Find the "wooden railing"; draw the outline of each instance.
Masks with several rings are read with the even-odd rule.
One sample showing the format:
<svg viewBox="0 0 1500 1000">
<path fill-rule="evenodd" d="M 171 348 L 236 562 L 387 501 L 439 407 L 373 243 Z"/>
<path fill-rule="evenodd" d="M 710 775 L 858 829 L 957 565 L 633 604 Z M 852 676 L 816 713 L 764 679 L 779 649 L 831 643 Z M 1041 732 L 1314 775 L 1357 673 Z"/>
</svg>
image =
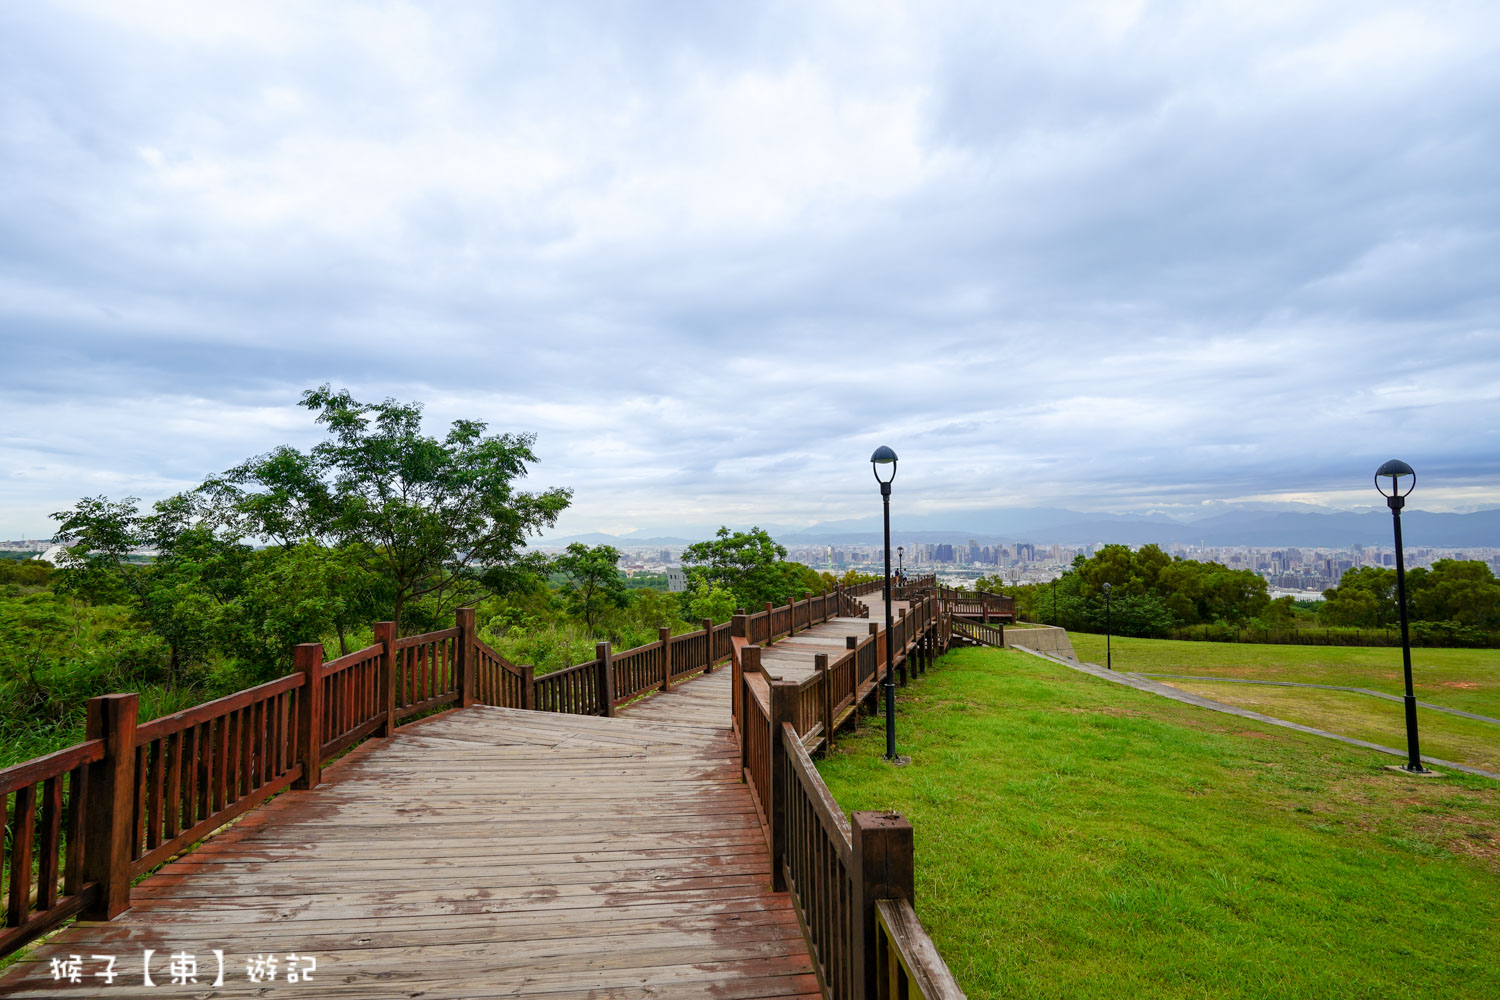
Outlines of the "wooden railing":
<svg viewBox="0 0 1500 1000">
<path fill-rule="evenodd" d="M 303 707 L 297 702 L 305 687 L 306 675 L 293 674 L 223 698 L 139 725 L 134 731 L 134 792 L 129 833 L 130 876 L 150 870 L 185 847 L 298 780 L 303 775 L 297 739 Z"/>
<path fill-rule="evenodd" d="M 987 624 L 966 619 L 955 615 L 952 619 L 953 632 L 984 645 L 998 647 L 1004 647 L 1004 626 Z"/>
<path fill-rule="evenodd" d="M 875 988 L 872 995 L 879 1000 L 895 1000 L 919 996 L 928 1000 L 963 1000 L 964 995 L 917 917 L 909 895 L 893 895 L 875 900 Z"/>
<path fill-rule="evenodd" d="M 0 934 L 0 954 L 8 953 L 77 913 L 99 897 L 98 877 L 87 878 L 83 865 L 87 790 L 91 777 L 96 783 L 113 776 L 102 774 L 108 746 L 103 739 L 93 739 L 0 772 L 0 831 L 9 822 L 13 831 L 8 848 L 0 840 L 0 865 L 9 875 L 0 888 L 8 898 Z M 94 732 L 95 705 L 90 702 L 90 733 Z"/>
<path fill-rule="evenodd" d="M 457 675 L 457 660 L 463 631 L 460 627 L 398 639 L 394 644 L 396 664 L 396 717 L 398 721 L 459 700 L 460 692 Z"/>
<path fill-rule="evenodd" d="M 330 758 L 381 727 L 388 725 L 390 712 L 384 697 L 382 680 L 389 668 L 385 643 L 378 643 L 324 664 L 319 671 L 323 714 L 322 734 L 324 741 L 321 752 L 323 758 Z"/>
<path fill-rule="evenodd" d="M 479 704 L 530 709 L 534 707 L 535 674 L 532 666 L 516 666 L 477 637 L 474 642 L 475 696 Z"/>
<path fill-rule="evenodd" d="M 1016 616 L 1015 601 L 1013 597 L 981 591 L 970 594 L 961 592 L 950 588 L 936 588 L 936 594 L 944 611 L 952 614 L 969 617 L 978 617 L 986 623 L 993 618 L 1007 619 L 1013 622 Z"/>
<path fill-rule="evenodd" d="M 810 759 L 809 735 L 819 733 L 818 744 L 831 745 L 838 715 L 873 695 L 886 670 L 884 633 L 872 630 L 868 636 L 848 638 L 849 649 L 835 659 L 819 653 L 811 676 L 800 683 L 771 679 L 762 672 L 759 645 L 741 648 L 737 703 L 743 778 L 751 789 L 772 858 L 772 886 L 791 893 L 824 996 L 833 1000 L 917 997 L 958 1000 L 962 993 L 913 911 L 914 865 L 912 828 L 900 815 L 856 811 L 847 822 Z M 937 650 L 945 619 L 932 598 L 923 598 L 893 628 L 894 671 Z"/>
</svg>

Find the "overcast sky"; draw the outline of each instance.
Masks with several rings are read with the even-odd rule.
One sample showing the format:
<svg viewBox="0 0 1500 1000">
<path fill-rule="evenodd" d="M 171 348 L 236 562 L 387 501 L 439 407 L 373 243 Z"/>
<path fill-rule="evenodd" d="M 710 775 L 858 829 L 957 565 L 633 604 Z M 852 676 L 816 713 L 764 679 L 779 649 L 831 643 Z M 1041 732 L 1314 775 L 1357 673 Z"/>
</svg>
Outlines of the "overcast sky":
<svg viewBox="0 0 1500 1000">
<path fill-rule="evenodd" d="M 0 538 L 51 533 L 49 514 L 87 495 L 162 497 L 281 443 L 310 446 L 320 435 L 296 399 L 319 383 L 425 403 L 434 433 L 458 416 L 539 435 L 532 483 L 577 491 L 562 531 L 671 531 L 719 522 L 800 525 L 879 510 L 867 456 L 881 442 L 898 451 L 897 511 L 1020 505 L 1124 512 L 1247 498 L 1368 506 L 1373 468 L 1394 455 L 1418 468 L 1417 507 L 1446 510 L 1500 505 L 1500 4 L 1481 2 L 849 3 L 203 4 L 112 2 L 0 5 Z"/>
</svg>

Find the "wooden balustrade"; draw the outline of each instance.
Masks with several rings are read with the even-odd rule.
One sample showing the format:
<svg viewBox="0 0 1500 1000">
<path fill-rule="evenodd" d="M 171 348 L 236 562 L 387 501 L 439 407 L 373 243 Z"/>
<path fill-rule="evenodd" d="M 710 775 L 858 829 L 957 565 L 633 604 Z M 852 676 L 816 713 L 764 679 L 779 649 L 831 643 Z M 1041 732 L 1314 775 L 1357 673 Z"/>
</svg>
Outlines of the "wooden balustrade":
<svg viewBox="0 0 1500 1000">
<path fill-rule="evenodd" d="M 750 785 L 772 855 L 773 887 L 790 892 L 815 967 L 822 994 L 832 1000 L 921 997 L 930 1000 L 962 1000 L 962 993 L 912 909 L 914 861 L 912 828 L 900 815 L 855 812 L 847 822 L 812 763 L 794 719 L 805 713 L 800 695 L 811 688 L 780 682 L 756 684 L 745 677 L 745 718 L 742 733 L 745 781 Z M 825 670 L 818 673 L 825 685 L 830 674 Z"/>
<path fill-rule="evenodd" d="M 924 998 L 928 1000 L 962 1000 L 965 996 L 921 924 L 909 899 L 897 898 L 882 898 L 875 901 L 875 980 L 873 996 L 878 1000 L 904 1000 L 908 998 Z"/>
<path fill-rule="evenodd" d="M 742 713 L 740 733 L 742 746 L 743 776 L 755 798 L 764 828 L 768 825 L 771 755 L 771 714 L 764 683 L 756 684 L 754 674 L 747 674 L 743 679 Z"/>
<path fill-rule="evenodd" d="M 396 717 L 398 721 L 459 700 L 458 671 L 458 656 L 462 631 L 459 627 L 398 639 L 394 644 L 396 664 Z"/>
<path fill-rule="evenodd" d="M 7 954 L 82 910 L 99 892 L 99 882 L 85 879 L 83 864 L 84 821 L 89 802 L 89 776 L 106 759 L 107 741 L 97 738 L 0 771 L 0 832 L 9 824 L 12 833 L 8 845 L 0 839 L 0 865 L 9 875 L 0 885 L 6 903 L 0 931 L 0 954 Z"/>
<path fill-rule="evenodd" d="M 618 703 L 638 696 L 648 691 L 660 688 L 663 676 L 659 642 L 648 644 L 614 654 L 611 663 L 614 681 L 614 696 Z"/>
<path fill-rule="evenodd" d="M 601 665 L 608 671 L 608 660 L 600 658 L 582 663 L 535 678 L 533 706 L 536 710 L 568 714 L 597 715 L 613 714 L 607 699 L 600 697 L 600 683 Z"/>
<path fill-rule="evenodd" d="M 955 615 L 952 620 L 952 625 L 954 632 L 981 644 L 989 646 L 1004 647 L 1004 625 L 992 625 L 965 619 Z"/>
<path fill-rule="evenodd" d="M 137 726 L 134 738 L 134 791 L 129 840 L 130 874 L 137 876 L 293 783 L 304 774 L 298 758 L 298 721 L 308 710 L 301 704 L 307 680 L 304 674 L 295 674 Z"/>
<path fill-rule="evenodd" d="M 387 666 L 385 646 L 382 642 L 323 664 L 321 669 L 323 690 L 321 696 L 323 715 L 321 756 L 330 758 L 388 723 L 388 709 L 381 696 L 383 689 L 381 673 Z"/>
<path fill-rule="evenodd" d="M 531 709 L 534 701 L 534 668 L 530 666 L 516 666 L 477 637 L 473 641 L 475 690 L 476 697 L 480 704 Z"/>
</svg>

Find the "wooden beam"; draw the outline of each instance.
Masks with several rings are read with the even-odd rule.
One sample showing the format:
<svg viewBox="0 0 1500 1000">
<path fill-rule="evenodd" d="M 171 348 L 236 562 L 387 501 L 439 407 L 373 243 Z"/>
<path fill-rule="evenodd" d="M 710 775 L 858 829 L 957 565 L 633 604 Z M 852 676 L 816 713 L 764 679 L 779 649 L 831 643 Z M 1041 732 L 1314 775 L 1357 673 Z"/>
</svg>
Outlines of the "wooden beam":
<svg viewBox="0 0 1500 1000">
<path fill-rule="evenodd" d="M 298 644 L 294 649 L 294 668 L 304 679 L 298 725 L 298 747 L 303 770 L 292 788 L 304 790 L 316 787 L 321 779 L 322 720 L 323 710 L 321 666 L 323 651 L 321 643 Z"/>
<path fill-rule="evenodd" d="M 99 882 L 99 890 L 81 913 L 86 920 L 109 920 L 130 907 L 130 875 L 132 847 L 134 775 L 138 696 L 133 693 L 105 695 L 88 700 L 86 738 L 104 740 L 104 757 L 89 768 L 87 801 L 72 801 L 69 808 L 85 810 L 84 857 L 84 881 Z"/>
</svg>

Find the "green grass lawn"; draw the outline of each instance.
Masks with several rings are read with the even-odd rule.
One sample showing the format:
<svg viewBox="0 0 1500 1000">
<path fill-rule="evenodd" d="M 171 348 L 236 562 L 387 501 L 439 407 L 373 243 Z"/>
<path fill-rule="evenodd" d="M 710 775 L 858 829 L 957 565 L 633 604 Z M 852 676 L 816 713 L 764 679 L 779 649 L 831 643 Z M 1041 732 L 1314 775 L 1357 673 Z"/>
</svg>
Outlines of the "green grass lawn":
<svg viewBox="0 0 1500 1000">
<path fill-rule="evenodd" d="M 1400 648 L 1316 646 L 1201 642 L 1113 637 L 1112 648 L 1115 669 L 1134 671 L 1235 677 L 1364 687 L 1397 695 L 1405 693 Z M 1500 650 L 1413 649 L 1413 684 L 1418 699 L 1440 705 L 1500 718 Z M 1070 638 L 1080 659 L 1100 663 L 1105 661 L 1105 636 L 1070 632 Z"/>
<path fill-rule="evenodd" d="M 1112 641 L 1114 666 L 1117 670 L 1354 686 L 1398 695 L 1404 693 L 1400 648 L 1330 647 L 1196 642 L 1115 637 Z M 1280 718 L 1400 749 L 1406 745 L 1403 705 L 1357 693 L 1156 678 L 1181 689 Z M 1420 649 L 1413 651 L 1414 690 L 1420 700 L 1500 719 L 1500 650 Z M 1423 754 L 1500 772 L 1500 726 L 1418 708 L 1418 726 Z M 1069 634 L 1080 659 L 1103 663 L 1105 650 L 1102 635 Z"/>
<path fill-rule="evenodd" d="M 882 764 L 883 735 L 873 723 L 843 741 L 818 767 L 844 809 L 894 809 L 909 817 L 916 830 L 918 912 L 970 998 L 1375 998 L 1500 997 L 1500 967 L 1493 955 L 1500 924 L 1500 782 L 1464 775 L 1422 780 L 1390 771 L 1383 755 L 1182 705 L 1012 651 L 965 648 L 951 653 L 900 695 L 899 746 L 914 762 L 901 770 Z"/>
<path fill-rule="evenodd" d="M 1406 746 L 1404 705 L 1352 692 L 1163 679 L 1163 683 L 1233 705 L 1302 724 L 1404 750 Z M 1500 725 L 1485 723 L 1418 707 L 1418 729 L 1422 755 L 1475 766 L 1500 774 Z"/>
</svg>

